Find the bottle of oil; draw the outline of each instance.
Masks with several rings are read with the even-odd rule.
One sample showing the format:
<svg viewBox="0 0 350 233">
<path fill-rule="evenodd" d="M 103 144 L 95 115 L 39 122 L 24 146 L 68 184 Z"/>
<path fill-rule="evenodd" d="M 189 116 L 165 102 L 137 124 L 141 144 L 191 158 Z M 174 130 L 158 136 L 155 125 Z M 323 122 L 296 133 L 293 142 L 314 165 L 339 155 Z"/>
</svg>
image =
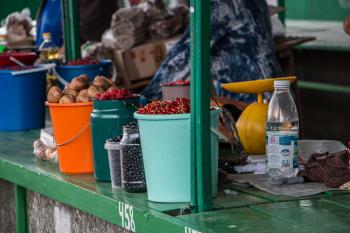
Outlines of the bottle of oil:
<svg viewBox="0 0 350 233">
<path fill-rule="evenodd" d="M 0 35 L 0 51 L 1 53 L 5 51 L 7 42 L 6 41 L 6 36 L 4 35 Z"/>
<path fill-rule="evenodd" d="M 50 63 L 55 62 L 59 60 L 59 48 L 52 42 L 51 37 L 51 33 L 47 32 L 45 33 L 43 33 L 43 41 L 39 48 L 40 55 L 40 59 L 41 63 Z"/>
<path fill-rule="evenodd" d="M 59 48 L 52 42 L 51 37 L 51 33 L 47 32 L 43 34 L 43 41 L 39 48 L 40 55 L 39 58 L 39 63 L 43 64 L 46 63 L 55 63 L 59 61 Z M 48 92 L 51 87 L 54 86 L 58 84 L 57 79 L 57 78 L 54 74 L 53 69 L 49 69 L 47 72 L 46 77 L 47 80 L 46 85 L 46 91 Z"/>
</svg>

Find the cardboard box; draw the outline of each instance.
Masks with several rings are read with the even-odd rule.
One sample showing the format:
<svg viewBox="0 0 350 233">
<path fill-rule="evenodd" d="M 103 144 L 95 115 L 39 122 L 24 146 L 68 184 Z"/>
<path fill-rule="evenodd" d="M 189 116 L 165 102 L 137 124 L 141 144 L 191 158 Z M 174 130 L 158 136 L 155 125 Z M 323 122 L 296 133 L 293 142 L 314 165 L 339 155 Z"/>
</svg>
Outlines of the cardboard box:
<svg viewBox="0 0 350 233">
<path fill-rule="evenodd" d="M 145 79 L 153 76 L 157 70 L 160 66 L 167 54 L 171 48 L 179 39 L 179 37 L 175 37 L 167 40 L 159 41 L 152 42 L 137 46 L 128 50 L 124 51 L 119 50 L 115 51 L 114 56 L 114 61 L 117 65 L 118 77 L 122 76 L 124 80 L 135 81 Z"/>
</svg>

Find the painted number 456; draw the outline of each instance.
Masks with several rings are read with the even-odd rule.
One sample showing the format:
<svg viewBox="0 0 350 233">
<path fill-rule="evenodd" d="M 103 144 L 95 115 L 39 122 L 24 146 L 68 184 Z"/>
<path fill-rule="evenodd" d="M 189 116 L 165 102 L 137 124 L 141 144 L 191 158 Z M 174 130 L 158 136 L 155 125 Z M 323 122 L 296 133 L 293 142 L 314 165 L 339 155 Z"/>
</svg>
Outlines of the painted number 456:
<svg viewBox="0 0 350 233">
<path fill-rule="evenodd" d="M 188 227 L 185 227 L 185 233 L 202 233 L 200 232 L 195 230 Z"/>
<path fill-rule="evenodd" d="M 126 204 L 119 202 L 119 214 L 121 218 L 122 226 L 123 227 L 128 230 L 133 231 L 131 232 L 136 232 L 135 221 L 134 223 L 133 214 L 133 207 L 127 204 Z"/>
</svg>

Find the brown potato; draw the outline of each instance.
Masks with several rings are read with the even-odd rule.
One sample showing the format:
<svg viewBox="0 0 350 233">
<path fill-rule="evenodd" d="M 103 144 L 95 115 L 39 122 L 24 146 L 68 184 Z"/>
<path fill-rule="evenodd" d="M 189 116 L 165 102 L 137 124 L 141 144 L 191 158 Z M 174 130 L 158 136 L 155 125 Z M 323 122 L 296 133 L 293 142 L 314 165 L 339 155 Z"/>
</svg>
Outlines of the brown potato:
<svg viewBox="0 0 350 233">
<path fill-rule="evenodd" d="M 67 88 L 65 88 L 63 92 L 65 95 L 70 95 L 75 97 L 76 98 L 78 96 L 79 92 L 73 89 Z"/>
<path fill-rule="evenodd" d="M 79 96 L 88 96 L 88 89 L 84 89 L 80 91 L 78 95 Z"/>
<path fill-rule="evenodd" d="M 71 82 L 68 86 L 69 89 L 73 89 L 79 92 L 79 91 L 88 87 L 88 82 L 85 77 L 86 76 L 81 76 L 73 78 Z"/>
<path fill-rule="evenodd" d="M 49 103 L 58 103 L 63 94 L 61 89 L 59 87 L 55 86 L 51 87 L 47 95 L 47 99 Z"/>
<path fill-rule="evenodd" d="M 74 103 L 75 101 L 75 100 L 74 96 L 70 95 L 65 95 L 61 97 L 59 101 L 59 103 Z"/>
<path fill-rule="evenodd" d="M 80 79 L 88 85 L 89 83 L 89 79 L 88 75 L 84 74 L 83 74 L 79 76 Z"/>
<path fill-rule="evenodd" d="M 76 99 L 76 102 L 79 103 L 91 102 L 91 98 L 87 96 L 83 95 L 79 95 Z"/>
<path fill-rule="evenodd" d="M 105 91 L 110 85 L 108 80 L 106 80 L 108 79 L 102 76 L 96 76 L 93 82 L 93 85 L 99 87 L 103 88 Z"/>
<path fill-rule="evenodd" d="M 96 77 L 95 78 L 95 79 L 98 78 L 104 79 L 109 85 L 111 87 L 116 87 L 116 84 L 113 82 L 114 81 L 104 76 L 98 76 Z"/>
<path fill-rule="evenodd" d="M 94 98 L 94 96 L 98 93 L 103 93 L 104 91 L 104 89 L 100 87 L 92 85 L 92 87 L 91 85 L 88 89 L 88 95 L 90 98 Z"/>
</svg>

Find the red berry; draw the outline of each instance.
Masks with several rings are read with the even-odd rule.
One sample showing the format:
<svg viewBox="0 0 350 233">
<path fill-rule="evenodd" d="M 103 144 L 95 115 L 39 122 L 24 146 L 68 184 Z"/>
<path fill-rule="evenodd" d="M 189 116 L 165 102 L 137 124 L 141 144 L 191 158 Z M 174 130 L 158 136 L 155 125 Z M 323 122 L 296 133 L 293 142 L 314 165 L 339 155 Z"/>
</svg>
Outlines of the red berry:
<svg viewBox="0 0 350 233">
<path fill-rule="evenodd" d="M 101 63 L 97 60 L 93 59 L 78 59 L 76 60 L 67 62 L 67 65 L 73 66 L 76 65 L 81 65 L 96 64 Z"/>
<path fill-rule="evenodd" d="M 118 89 L 113 87 L 111 88 L 109 88 L 109 93 L 112 94 L 116 94 L 118 91 Z"/>
<path fill-rule="evenodd" d="M 121 93 L 117 93 L 115 96 L 115 99 L 119 100 L 124 98 L 122 94 Z"/>
<path fill-rule="evenodd" d="M 179 86 L 186 85 L 190 85 L 190 80 L 178 80 L 176 81 L 170 82 L 162 84 L 162 85 L 167 86 Z"/>
<path fill-rule="evenodd" d="M 154 101 L 139 109 L 137 113 L 144 114 L 178 114 L 189 113 L 190 111 L 190 102 L 188 98 L 176 98 L 175 100 L 171 101 Z"/>
<path fill-rule="evenodd" d="M 105 92 L 101 95 L 100 100 L 107 100 L 111 99 L 111 94 L 109 92 Z"/>
<path fill-rule="evenodd" d="M 97 93 L 94 97 L 95 100 L 101 100 L 101 94 L 99 93 Z"/>
</svg>

